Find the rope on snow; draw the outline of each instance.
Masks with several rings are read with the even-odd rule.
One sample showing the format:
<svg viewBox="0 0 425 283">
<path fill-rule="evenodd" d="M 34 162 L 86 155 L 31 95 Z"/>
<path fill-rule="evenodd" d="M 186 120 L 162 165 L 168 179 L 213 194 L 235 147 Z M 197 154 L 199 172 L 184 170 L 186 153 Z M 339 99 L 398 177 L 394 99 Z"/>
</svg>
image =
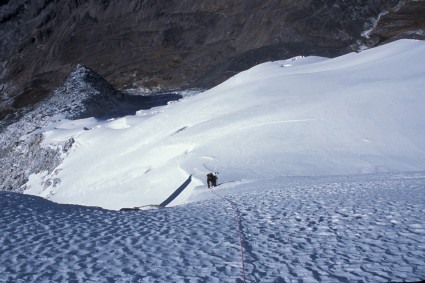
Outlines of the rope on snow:
<svg viewBox="0 0 425 283">
<path fill-rule="evenodd" d="M 241 230 L 241 221 L 240 212 L 236 203 L 230 200 L 230 199 L 215 192 L 212 186 L 211 191 L 211 192 L 218 197 L 225 200 L 226 201 L 230 204 L 234 212 L 235 212 L 237 224 L 237 231 L 238 231 L 240 247 L 241 257 L 242 268 L 243 282 L 246 282 L 245 263 L 243 247 L 243 238 Z"/>
</svg>

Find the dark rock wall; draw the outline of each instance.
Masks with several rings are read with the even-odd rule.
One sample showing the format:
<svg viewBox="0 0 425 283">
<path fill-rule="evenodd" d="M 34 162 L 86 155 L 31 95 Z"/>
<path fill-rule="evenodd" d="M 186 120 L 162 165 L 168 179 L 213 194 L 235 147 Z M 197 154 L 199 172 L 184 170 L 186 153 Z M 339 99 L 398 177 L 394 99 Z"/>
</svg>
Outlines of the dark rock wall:
<svg viewBox="0 0 425 283">
<path fill-rule="evenodd" d="M 402 6 L 416 5 L 418 1 L 382 0 L 228 0 L 207 1 L 203 0 L 66 0 L 15 0 L 0 2 L 0 118 L 17 109 L 31 105 L 47 96 L 62 83 L 75 64 L 80 63 L 92 68 L 119 89 L 143 86 L 149 88 L 159 87 L 165 89 L 189 87 L 209 87 L 222 81 L 235 73 L 263 61 L 287 58 L 296 55 L 313 55 L 336 56 L 356 49 L 361 43 L 361 33 L 383 12 Z M 380 32 L 378 40 L 368 42 L 381 42 L 383 37 L 391 36 L 390 32 Z M 404 18 L 409 17 L 409 12 L 400 15 L 394 10 L 397 17 Z"/>
<path fill-rule="evenodd" d="M 406 38 L 425 40 L 425 0 L 403 0 L 400 4 L 389 10 L 388 13 L 384 13 L 380 18 L 378 23 L 369 36 L 369 40 L 367 43 L 372 46 L 394 40 Z"/>
</svg>

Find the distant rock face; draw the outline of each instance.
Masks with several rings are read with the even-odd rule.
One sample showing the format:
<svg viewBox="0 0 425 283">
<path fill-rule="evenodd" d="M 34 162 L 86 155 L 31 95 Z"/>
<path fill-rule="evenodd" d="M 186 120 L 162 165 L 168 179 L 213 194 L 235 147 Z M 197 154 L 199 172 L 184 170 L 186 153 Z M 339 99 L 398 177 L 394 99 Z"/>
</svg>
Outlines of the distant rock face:
<svg viewBox="0 0 425 283">
<path fill-rule="evenodd" d="M 52 96 L 42 106 L 45 110 L 45 115 L 52 116 L 56 114 L 62 114 L 65 118 L 70 119 L 93 117 L 101 117 L 107 115 L 111 115 L 119 106 L 124 97 L 115 89 L 102 77 L 93 71 L 82 65 L 77 65 L 73 72 L 71 72 L 64 84 L 54 92 Z"/>
<path fill-rule="evenodd" d="M 322 55 L 331 57 L 354 50 L 363 43 L 362 32 L 377 27 L 375 32 L 369 34 L 368 44 L 372 45 L 402 34 L 407 35 L 410 31 L 410 23 L 423 30 L 423 13 L 417 12 L 416 7 L 423 8 L 423 1 L 403 0 L 348 1 L 320 0 L 219 0 L 215 1 L 197 0 L 125 0 L 121 1 L 97 0 L 64 1 L 56 0 L 15 0 L 11 1 L 0 1 L 0 118 L 39 101 L 60 85 L 75 65 L 81 63 L 96 71 L 119 89 L 139 87 L 170 89 L 188 87 L 208 87 L 221 82 L 235 73 L 267 60 L 283 59 L 297 55 Z M 380 21 L 376 21 L 381 14 Z"/>
<path fill-rule="evenodd" d="M 365 41 L 371 46 L 373 46 L 385 42 L 405 38 L 425 40 L 425 0 L 404 0 L 393 8 L 380 14 L 379 19 L 376 23 L 376 25 L 367 37 L 369 40 Z"/>
</svg>

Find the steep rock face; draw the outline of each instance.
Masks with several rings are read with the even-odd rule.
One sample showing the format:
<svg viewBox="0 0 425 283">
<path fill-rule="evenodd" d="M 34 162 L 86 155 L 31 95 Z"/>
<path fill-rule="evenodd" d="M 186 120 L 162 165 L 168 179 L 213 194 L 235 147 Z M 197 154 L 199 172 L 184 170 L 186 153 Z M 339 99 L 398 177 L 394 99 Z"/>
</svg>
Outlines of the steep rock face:
<svg viewBox="0 0 425 283">
<path fill-rule="evenodd" d="M 388 11 L 400 4 L 400 0 L 351 1 L 317 0 L 220 0 L 216 1 L 194 0 L 125 0 L 121 1 L 101 0 L 76 0 L 70 1 L 48 0 L 16 0 L 0 2 L 0 68 L 1 110 L 0 117 L 41 100 L 60 84 L 75 64 L 81 63 L 97 71 L 117 88 L 142 87 L 168 89 L 194 86 L 206 87 L 219 83 L 235 73 L 263 61 L 286 58 L 296 55 L 314 55 L 335 56 L 355 49 L 363 31 L 384 11 Z"/>
</svg>

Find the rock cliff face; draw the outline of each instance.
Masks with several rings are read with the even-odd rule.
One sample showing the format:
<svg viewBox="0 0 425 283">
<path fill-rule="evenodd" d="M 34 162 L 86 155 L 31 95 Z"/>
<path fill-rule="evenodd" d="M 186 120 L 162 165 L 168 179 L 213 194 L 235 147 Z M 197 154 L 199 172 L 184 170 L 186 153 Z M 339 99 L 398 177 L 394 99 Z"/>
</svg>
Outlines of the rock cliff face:
<svg viewBox="0 0 425 283">
<path fill-rule="evenodd" d="M 423 31 L 423 11 L 423 1 L 401 0 L 348 1 L 322 0 L 219 0 L 215 1 L 195 0 L 125 0 L 121 1 L 105 0 L 72 0 L 68 1 L 52 0 L 1 0 L 0 5 L 0 85 L 1 95 L 0 118 L 43 99 L 62 83 L 75 64 L 81 63 L 96 71 L 119 89 L 139 87 L 169 89 L 189 87 L 206 87 L 219 83 L 233 74 L 262 61 L 286 58 L 297 55 L 314 55 L 334 56 L 354 50 L 363 43 L 362 34 L 366 30 L 376 29 L 375 33 L 368 33 L 368 44 L 372 45 L 403 33 L 408 34 L 412 25 Z"/>
</svg>

